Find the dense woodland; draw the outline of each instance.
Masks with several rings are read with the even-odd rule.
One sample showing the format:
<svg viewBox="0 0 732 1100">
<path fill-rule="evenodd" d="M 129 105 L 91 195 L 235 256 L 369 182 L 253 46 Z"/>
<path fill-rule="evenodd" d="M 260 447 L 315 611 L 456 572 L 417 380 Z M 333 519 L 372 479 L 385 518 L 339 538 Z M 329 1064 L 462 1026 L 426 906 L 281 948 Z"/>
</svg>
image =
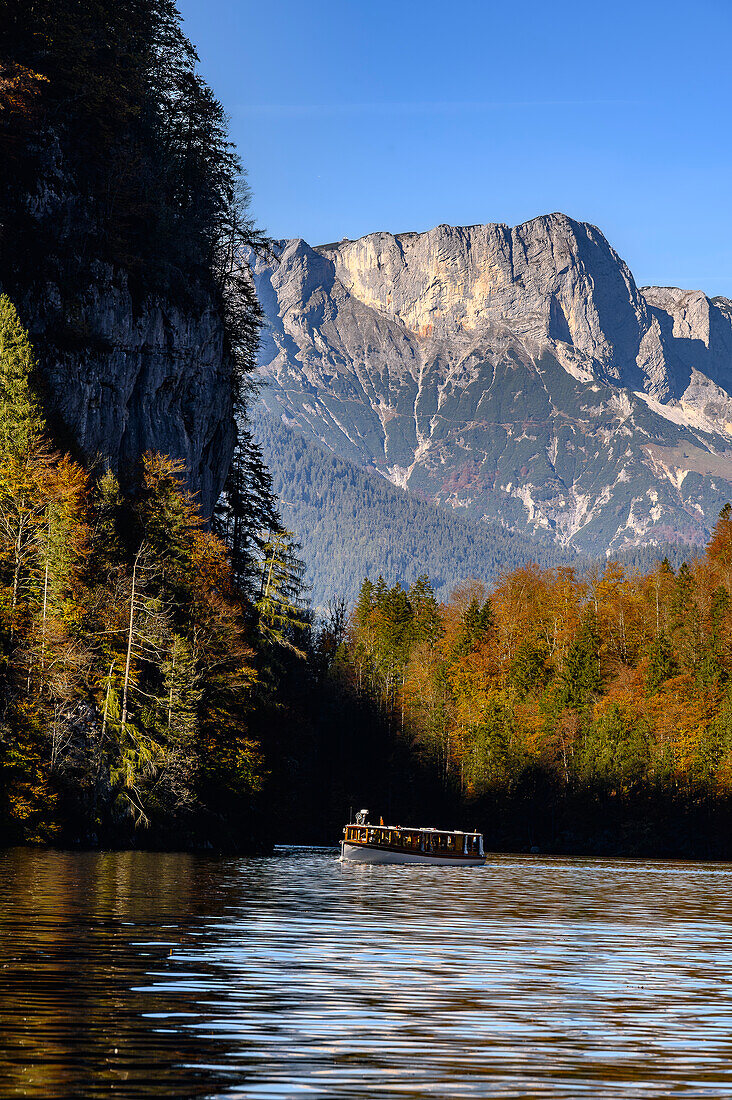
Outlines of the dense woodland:
<svg viewBox="0 0 732 1100">
<path fill-rule="evenodd" d="M 11 301 L 0 296 L 0 616 L 2 724 L 0 728 L 0 824 L 13 839 L 122 842 L 145 830 L 158 842 L 236 844 L 255 843 L 258 825 L 250 819 L 266 772 L 261 750 L 248 731 L 258 683 L 273 646 L 293 650 L 306 622 L 298 600 L 300 567 L 281 528 L 256 541 L 246 540 L 250 553 L 242 556 L 244 578 L 235 576 L 227 544 L 204 525 L 198 506 L 186 489 L 182 464 L 152 453 L 142 455 L 135 492 L 125 495 L 111 470 L 90 477 L 78 463 L 54 450 L 29 382 L 34 373 L 33 352 Z"/>
<path fill-rule="evenodd" d="M 361 692 L 368 692 L 400 739 L 405 739 L 433 781 L 439 776 L 449 806 L 475 815 L 496 842 L 605 850 L 729 853 L 727 826 L 732 793 L 732 508 L 724 507 L 705 554 L 675 570 L 665 560 L 648 572 L 627 571 L 617 562 L 579 572 L 566 565 L 547 570 L 532 565 L 512 571 L 491 589 L 476 581 L 458 586 L 447 602 L 438 605 L 426 576 L 408 588 L 364 580 L 342 655 L 344 669 Z"/>
<path fill-rule="evenodd" d="M 261 422 L 256 443 L 246 419 L 260 314 L 241 260 L 244 247 L 267 247 L 249 219 L 242 170 L 229 142 L 223 110 L 198 72 L 172 0 L 10 0 L 5 15 L 0 89 L 3 156 L 0 160 L 0 649 L 0 841 L 257 849 L 274 840 L 335 842 L 348 811 L 364 804 L 394 821 L 483 827 L 490 846 L 729 855 L 732 796 L 732 516 L 725 508 L 706 553 L 690 562 L 569 563 L 555 547 L 467 524 L 350 467 L 291 433 Z M 225 323 L 231 397 L 241 429 L 225 491 L 212 518 L 201 515 L 180 462 L 150 451 L 124 472 L 100 461 L 85 467 L 44 406 L 44 368 L 56 347 L 75 348 L 74 302 L 102 272 L 120 271 L 136 298 L 185 299 L 191 309 L 216 307 Z M 23 316 L 51 284 L 63 290 L 50 322 L 31 340 Z M 319 614 L 310 612 L 302 552 L 279 516 L 277 491 L 288 523 L 301 533 Z M 455 577 L 480 576 L 452 590 Z M 370 575 L 357 594 L 352 577 Z"/>
<path fill-rule="evenodd" d="M 334 592 L 353 601 L 357 597 L 361 578 L 382 574 L 408 585 L 427 571 L 438 596 L 446 599 L 456 579 L 479 576 L 489 582 L 502 571 L 536 559 L 546 566 L 567 562 L 574 556 L 549 541 L 534 540 L 509 532 L 498 523 L 477 524 L 419 499 L 386 481 L 380 474 L 361 469 L 341 459 L 273 419 L 259 409 L 253 417 L 253 431 L 269 469 L 284 521 L 300 537 L 313 604 L 322 608 Z"/>
<path fill-rule="evenodd" d="M 246 426 L 248 375 L 254 364 L 260 316 L 241 250 L 265 245 L 247 214 L 248 193 L 242 168 L 229 140 L 225 112 L 197 70 L 197 58 L 172 0 L 12 0 L 4 6 L 0 61 L 0 356 L 0 723 L 0 833 L 10 839 L 84 843 L 253 844 L 267 831 L 256 813 L 267 766 L 250 727 L 258 707 L 276 687 L 281 651 L 298 660 L 305 623 L 300 564 L 277 512 L 270 479 Z M 229 405 L 242 425 L 227 488 L 213 517 L 203 517 L 186 489 L 186 469 L 163 454 L 140 454 L 134 467 L 115 470 L 103 458 L 82 467 L 77 446 L 48 400 L 47 373 L 58 356 L 88 355 L 96 337 L 80 327 L 78 302 L 111 283 L 129 288 L 133 310 L 152 302 L 196 313 L 211 310 L 222 319 Z"/>
</svg>

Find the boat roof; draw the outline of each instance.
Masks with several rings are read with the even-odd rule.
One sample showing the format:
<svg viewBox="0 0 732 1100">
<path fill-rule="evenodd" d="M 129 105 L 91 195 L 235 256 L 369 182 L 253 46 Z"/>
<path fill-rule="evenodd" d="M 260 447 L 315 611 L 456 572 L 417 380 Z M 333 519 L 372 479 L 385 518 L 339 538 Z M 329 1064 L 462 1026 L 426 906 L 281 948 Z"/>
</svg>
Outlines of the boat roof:
<svg viewBox="0 0 732 1100">
<path fill-rule="evenodd" d="M 404 832 L 427 833 L 439 835 L 454 835 L 481 836 L 482 834 L 478 832 L 459 830 L 441 830 L 431 827 L 416 827 L 396 825 L 382 825 L 371 823 L 365 823 L 359 827 L 357 823 L 353 823 L 356 827 L 369 828 L 380 828 L 400 831 Z"/>
</svg>

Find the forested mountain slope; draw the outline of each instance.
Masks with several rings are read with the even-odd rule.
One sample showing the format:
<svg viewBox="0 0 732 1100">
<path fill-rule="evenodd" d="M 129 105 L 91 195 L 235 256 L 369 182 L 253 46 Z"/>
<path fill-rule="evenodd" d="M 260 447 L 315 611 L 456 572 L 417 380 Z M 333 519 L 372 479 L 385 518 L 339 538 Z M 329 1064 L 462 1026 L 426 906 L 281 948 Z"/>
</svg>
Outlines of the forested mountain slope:
<svg viewBox="0 0 732 1100">
<path fill-rule="evenodd" d="M 273 477 L 273 488 L 279 497 L 283 521 L 302 543 L 313 604 L 322 608 L 332 595 L 354 599 L 363 578 L 382 575 L 390 582 L 407 586 L 425 572 L 431 577 L 438 598 L 446 600 L 457 583 L 474 577 L 490 584 L 498 581 L 499 575 L 532 561 L 546 568 L 567 562 L 583 569 L 589 561 L 570 550 L 562 550 L 549 540 L 527 537 L 509 531 L 496 522 L 479 523 L 419 499 L 382 479 L 376 472 L 341 459 L 259 410 L 253 421 L 254 434 Z M 619 556 L 630 567 L 646 568 L 666 553 L 675 566 L 694 549 L 681 545 L 628 552 Z"/>
<path fill-rule="evenodd" d="M 496 523 L 478 524 L 422 501 L 383 480 L 376 474 L 326 452 L 318 445 L 259 412 L 254 421 L 255 435 L 272 476 L 285 525 L 301 540 L 314 605 L 322 607 L 331 595 L 355 598 L 364 577 L 379 575 L 408 584 L 428 572 L 439 598 L 446 598 L 459 580 L 477 577 L 493 582 L 500 572 L 534 560 L 548 566 L 575 558 L 549 543 L 511 534 Z"/>
<path fill-rule="evenodd" d="M 301 240 L 280 241 L 274 257 L 255 261 L 255 283 L 268 323 L 260 355 L 264 404 L 294 427 L 320 440 L 338 456 L 373 469 L 423 498 L 446 504 L 477 521 L 496 520 L 521 533 L 544 533 L 558 544 L 594 554 L 674 540 L 703 544 L 729 494 L 732 480 L 732 302 L 677 288 L 638 288 L 628 268 L 597 228 L 554 213 L 520 225 L 440 226 L 426 233 L 373 233 L 361 239 L 313 248 Z"/>
</svg>

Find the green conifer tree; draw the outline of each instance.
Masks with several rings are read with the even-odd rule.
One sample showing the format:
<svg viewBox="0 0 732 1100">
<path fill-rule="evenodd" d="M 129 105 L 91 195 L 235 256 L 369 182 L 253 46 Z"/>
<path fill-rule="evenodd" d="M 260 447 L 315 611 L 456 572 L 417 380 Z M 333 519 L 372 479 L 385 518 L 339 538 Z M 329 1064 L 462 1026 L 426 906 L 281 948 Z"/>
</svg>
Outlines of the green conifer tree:
<svg viewBox="0 0 732 1100">
<path fill-rule="evenodd" d="M 44 441 L 45 424 L 39 405 L 31 389 L 31 380 L 36 369 L 35 359 L 28 335 L 22 325 L 14 305 L 3 293 L 0 297 L 0 462 L 14 462 L 23 466 L 48 449 Z"/>
<path fill-rule="evenodd" d="M 646 685 L 647 694 L 651 695 L 658 691 L 665 681 L 677 674 L 678 668 L 671 642 L 666 633 L 661 633 L 653 640 L 649 652 L 649 664 Z"/>
<path fill-rule="evenodd" d="M 519 643 L 509 666 L 509 679 L 520 695 L 524 696 L 544 691 L 550 678 L 551 673 L 549 667 L 549 652 L 545 642 L 539 639 L 529 638 Z"/>
<path fill-rule="evenodd" d="M 462 629 L 458 644 L 459 652 L 466 654 L 480 645 L 489 641 L 494 628 L 494 618 L 490 600 L 486 599 L 483 603 L 474 594 L 465 610 L 462 621 Z"/>
<path fill-rule="evenodd" d="M 271 532 L 263 548 L 259 596 L 256 602 L 260 633 L 265 642 L 288 650 L 300 657 L 306 656 L 301 641 L 307 625 L 305 601 L 304 566 L 298 555 L 299 548 L 291 532 L 284 530 L 276 530 Z"/>
<path fill-rule="evenodd" d="M 425 642 L 433 646 L 442 633 L 442 628 L 437 601 L 435 597 L 434 590 L 426 574 L 422 574 L 409 588 L 408 599 L 412 612 L 412 639 L 414 643 L 419 644 Z"/>
<path fill-rule="evenodd" d="M 588 609 L 583 616 L 578 632 L 569 650 L 562 672 L 559 699 L 561 706 L 579 710 L 587 706 L 601 688 L 601 680 L 599 662 L 600 637 L 596 618 L 593 611 Z"/>
</svg>

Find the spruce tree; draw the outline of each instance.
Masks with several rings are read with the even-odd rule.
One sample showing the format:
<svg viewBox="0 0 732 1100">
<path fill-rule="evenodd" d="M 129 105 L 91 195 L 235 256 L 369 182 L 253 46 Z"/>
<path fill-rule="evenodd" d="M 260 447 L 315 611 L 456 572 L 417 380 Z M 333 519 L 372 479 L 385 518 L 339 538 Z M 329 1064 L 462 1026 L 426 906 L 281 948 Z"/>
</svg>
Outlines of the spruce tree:
<svg viewBox="0 0 732 1100">
<path fill-rule="evenodd" d="M 520 695 L 525 696 L 534 693 L 540 693 L 545 689 L 551 674 L 548 666 L 549 654 L 546 644 L 539 639 L 529 638 L 519 643 L 509 666 L 509 679 Z"/>
<path fill-rule="evenodd" d="M 31 389 L 31 381 L 36 369 L 36 363 L 28 335 L 22 325 L 16 309 L 7 295 L 1 294 L 0 299 L 0 462 L 12 461 L 24 465 L 34 461 L 38 456 L 46 451 L 44 440 L 45 424 L 39 405 Z"/>
<path fill-rule="evenodd" d="M 272 488 L 272 479 L 262 457 L 261 450 L 255 442 L 249 429 L 240 424 L 237 441 L 223 492 L 217 505 L 214 517 L 214 529 L 223 538 L 230 550 L 234 582 L 241 593 L 251 599 L 255 598 L 262 556 L 270 532 L 282 530 L 282 523 L 277 508 L 277 500 Z"/>
<path fill-rule="evenodd" d="M 463 653 L 467 653 L 490 639 L 495 624 L 490 600 L 486 599 L 482 604 L 477 596 L 473 595 L 465 611 L 462 621 L 462 629 L 458 645 L 459 651 Z"/>
<path fill-rule="evenodd" d="M 670 638 L 664 633 L 660 633 L 654 640 L 649 651 L 649 663 L 646 681 L 646 692 L 651 695 L 658 691 L 665 681 L 677 674 L 678 668 Z"/>
<path fill-rule="evenodd" d="M 362 583 L 354 611 L 354 619 L 359 628 L 363 630 L 370 625 L 371 616 L 375 606 L 374 591 L 374 586 L 368 578 L 365 578 Z"/>
<path fill-rule="evenodd" d="M 601 683 L 599 664 L 599 652 L 600 640 L 597 621 L 593 611 L 586 610 L 576 636 L 570 648 L 562 671 L 560 695 L 560 701 L 562 706 L 574 709 L 581 709 L 587 706 L 594 696 L 600 691 Z"/>
<path fill-rule="evenodd" d="M 412 613 L 412 639 L 417 644 L 424 642 L 434 645 L 442 632 L 437 601 L 435 597 L 434 590 L 426 574 L 422 574 L 409 588 L 408 598 Z"/>
</svg>

